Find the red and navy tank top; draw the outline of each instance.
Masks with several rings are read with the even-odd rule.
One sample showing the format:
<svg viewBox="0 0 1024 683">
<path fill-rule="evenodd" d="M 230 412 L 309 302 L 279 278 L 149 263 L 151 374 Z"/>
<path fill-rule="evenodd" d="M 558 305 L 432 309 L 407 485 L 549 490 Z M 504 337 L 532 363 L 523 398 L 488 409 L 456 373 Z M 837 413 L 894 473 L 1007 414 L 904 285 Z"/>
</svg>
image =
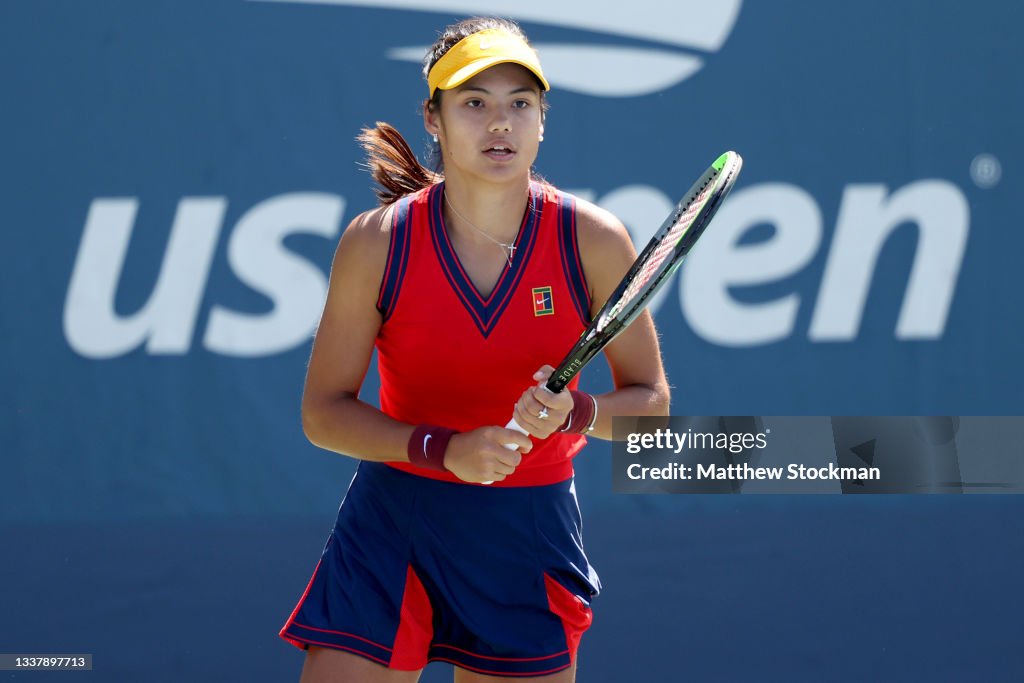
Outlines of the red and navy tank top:
<svg viewBox="0 0 1024 683">
<path fill-rule="evenodd" d="M 590 294 L 583 275 L 576 232 L 575 198 L 546 184 L 531 183 L 529 200 L 512 257 L 488 297 L 482 297 L 462 267 L 446 231 L 443 216 L 443 182 L 403 198 L 395 204 L 388 256 L 377 305 L 383 319 L 376 343 L 381 384 L 380 401 L 383 413 L 408 424 L 434 424 L 466 432 L 482 426 L 504 426 L 513 414 L 514 405 L 525 389 L 534 384 L 532 374 L 543 364 L 557 365 L 583 332 L 589 322 Z M 537 486 L 563 481 L 572 475 L 572 458 L 587 443 L 584 436 L 557 433 L 545 440 L 534 439 L 534 449 L 526 455 L 514 474 L 493 486 Z M 424 477 L 460 482 L 452 473 L 427 470 L 405 463 L 389 463 L 392 467 Z"/>
</svg>

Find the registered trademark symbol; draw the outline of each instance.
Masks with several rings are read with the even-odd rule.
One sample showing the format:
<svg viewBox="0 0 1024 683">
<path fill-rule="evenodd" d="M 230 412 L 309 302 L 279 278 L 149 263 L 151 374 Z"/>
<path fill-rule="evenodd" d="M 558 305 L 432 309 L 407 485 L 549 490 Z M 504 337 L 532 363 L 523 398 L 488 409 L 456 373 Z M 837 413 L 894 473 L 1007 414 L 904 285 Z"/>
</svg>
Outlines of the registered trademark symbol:
<svg viewBox="0 0 1024 683">
<path fill-rule="evenodd" d="M 771 429 L 769 428 L 768 427 L 765 431 L 766 434 L 770 434 L 771 433 Z"/>
<path fill-rule="evenodd" d="M 996 186 L 1001 180 L 1002 169 L 999 160 L 993 154 L 983 153 L 976 156 L 972 161 L 970 167 L 970 174 L 973 181 L 979 188 L 986 189 L 990 189 Z"/>
</svg>

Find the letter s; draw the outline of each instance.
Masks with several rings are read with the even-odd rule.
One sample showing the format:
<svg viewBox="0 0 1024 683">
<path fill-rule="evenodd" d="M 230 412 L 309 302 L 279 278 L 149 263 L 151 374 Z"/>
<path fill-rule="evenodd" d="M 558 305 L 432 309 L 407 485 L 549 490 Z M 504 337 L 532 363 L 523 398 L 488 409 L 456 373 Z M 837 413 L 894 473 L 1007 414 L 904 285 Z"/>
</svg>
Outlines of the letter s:
<svg viewBox="0 0 1024 683">
<path fill-rule="evenodd" d="M 303 233 L 335 238 L 339 231 L 345 201 L 337 195 L 321 193 L 291 193 L 269 199 L 253 207 L 238 222 L 229 242 L 228 257 L 233 271 L 246 285 L 270 298 L 274 305 L 269 313 L 255 315 L 235 311 L 219 306 L 213 306 L 204 340 L 205 347 L 213 351 L 238 356 L 262 356 L 288 350 L 308 337 L 316 327 L 326 295 L 328 281 L 318 268 L 285 249 L 281 243 L 287 235 Z"/>
</svg>

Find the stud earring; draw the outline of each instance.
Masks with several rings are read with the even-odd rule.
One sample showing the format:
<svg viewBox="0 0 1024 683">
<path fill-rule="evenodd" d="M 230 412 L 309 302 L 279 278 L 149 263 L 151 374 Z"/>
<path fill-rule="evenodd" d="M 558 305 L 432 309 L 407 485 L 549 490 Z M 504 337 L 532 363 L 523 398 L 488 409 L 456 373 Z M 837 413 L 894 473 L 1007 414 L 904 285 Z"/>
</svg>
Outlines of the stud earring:
<svg viewBox="0 0 1024 683">
<path fill-rule="evenodd" d="M 438 136 L 437 134 L 433 134 L 432 137 L 433 143 L 437 144 L 439 140 L 438 141 Z"/>
<path fill-rule="evenodd" d="M 538 141 L 541 142 L 545 139 L 544 138 L 543 134 L 540 134 L 538 138 Z"/>
</svg>

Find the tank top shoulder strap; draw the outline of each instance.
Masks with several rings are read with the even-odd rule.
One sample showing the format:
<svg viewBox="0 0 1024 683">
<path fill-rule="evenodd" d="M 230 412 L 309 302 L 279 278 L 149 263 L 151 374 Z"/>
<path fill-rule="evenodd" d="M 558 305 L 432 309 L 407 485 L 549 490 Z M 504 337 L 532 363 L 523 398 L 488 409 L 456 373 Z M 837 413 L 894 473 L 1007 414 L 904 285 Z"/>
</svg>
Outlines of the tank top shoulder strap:
<svg viewBox="0 0 1024 683">
<path fill-rule="evenodd" d="M 585 326 L 590 324 L 590 312 L 592 301 L 582 265 L 577 230 L 576 197 L 570 194 L 548 186 L 544 195 L 553 202 L 557 211 L 557 220 L 560 254 L 563 271 L 569 287 L 573 304 L 581 320 Z"/>
<path fill-rule="evenodd" d="M 412 205 L 416 195 L 406 195 L 395 203 L 392 216 L 389 248 L 376 306 L 385 322 L 389 319 L 397 301 L 410 255 L 412 211 Z"/>
</svg>

